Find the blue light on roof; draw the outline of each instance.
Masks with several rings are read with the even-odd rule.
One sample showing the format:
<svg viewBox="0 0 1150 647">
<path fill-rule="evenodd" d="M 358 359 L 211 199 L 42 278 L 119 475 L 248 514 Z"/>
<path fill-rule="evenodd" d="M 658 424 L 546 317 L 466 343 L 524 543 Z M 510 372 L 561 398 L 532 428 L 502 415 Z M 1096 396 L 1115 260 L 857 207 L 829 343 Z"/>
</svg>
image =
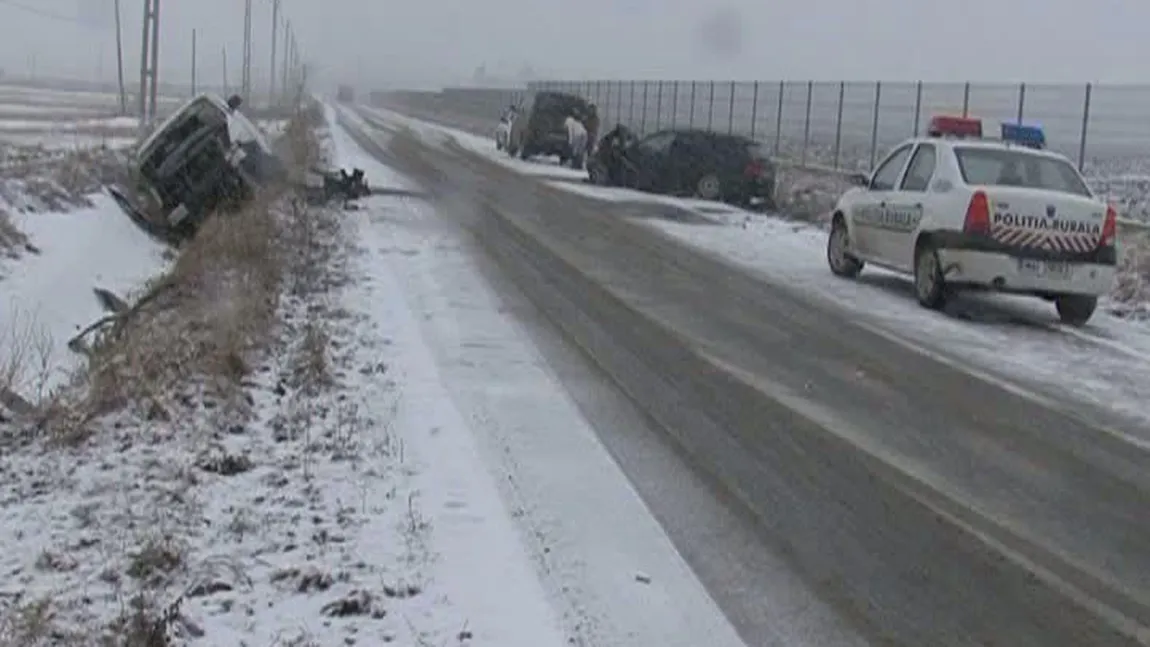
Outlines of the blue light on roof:
<svg viewBox="0 0 1150 647">
<path fill-rule="evenodd" d="M 1046 140 L 1044 132 L 1041 127 L 1032 125 L 1027 125 L 1015 123 L 1002 123 L 1002 140 L 1037 149 L 1044 149 L 1046 145 Z"/>
</svg>

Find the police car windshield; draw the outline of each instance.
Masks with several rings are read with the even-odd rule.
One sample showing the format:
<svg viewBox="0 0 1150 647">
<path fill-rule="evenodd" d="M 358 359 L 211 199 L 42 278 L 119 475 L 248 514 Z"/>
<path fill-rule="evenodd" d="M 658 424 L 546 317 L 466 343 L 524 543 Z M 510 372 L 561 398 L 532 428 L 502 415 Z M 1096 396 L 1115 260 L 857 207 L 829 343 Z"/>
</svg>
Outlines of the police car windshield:
<svg viewBox="0 0 1150 647">
<path fill-rule="evenodd" d="M 1091 197 L 1091 192 L 1073 166 L 1065 160 L 1017 149 L 956 146 L 954 150 L 963 179 L 968 185 L 1001 186 L 1010 186 L 1054 191 L 1087 197 Z"/>
</svg>

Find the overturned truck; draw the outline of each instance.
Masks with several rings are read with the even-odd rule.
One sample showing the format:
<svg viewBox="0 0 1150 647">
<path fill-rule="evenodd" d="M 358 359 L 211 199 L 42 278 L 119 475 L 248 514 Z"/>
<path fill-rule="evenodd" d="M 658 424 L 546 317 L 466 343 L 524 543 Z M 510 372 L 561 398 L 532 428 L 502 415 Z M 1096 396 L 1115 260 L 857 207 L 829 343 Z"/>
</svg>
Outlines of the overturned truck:
<svg viewBox="0 0 1150 647">
<path fill-rule="evenodd" d="M 261 188 L 286 180 L 286 168 L 273 152 L 262 132 L 239 110 L 240 100 L 235 96 L 226 102 L 216 95 L 203 94 L 187 102 L 140 144 L 131 175 L 134 179 L 134 200 L 120 194 L 117 199 L 130 202 L 135 212 L 151 229 L 164 231 L 173 237 L 190 236 L 209 213 L 241 206 Z"/>
<path fill-rule="evenodd" d="M 130 174 L 133 179 L 131 188 L 109 188 L 110 193 L 139 226 L 156 236 L 174 243 L 190 237 L 211 213 L 237 210 L 263 189 L 294 184 L 284 163 L 274 152 L 263 132 L 239 109 L 243 101 L 236 95 L 225 101 L 217 95 L 202 94 L 185 103 L 140 144 Z M 355 175 L 355 183 L 348 182 L 346 173 L 342 174 L 344 182 L 333 188 L 334 172 L 320 170 L 319 175 L 326 188 L 322 197 L 353 199 L 369 193 L 361 172 Z M 310 202 L 315 192 L 306 191 Z M 342 195 L 354 191 L 357 195 Z"/>
</svg>

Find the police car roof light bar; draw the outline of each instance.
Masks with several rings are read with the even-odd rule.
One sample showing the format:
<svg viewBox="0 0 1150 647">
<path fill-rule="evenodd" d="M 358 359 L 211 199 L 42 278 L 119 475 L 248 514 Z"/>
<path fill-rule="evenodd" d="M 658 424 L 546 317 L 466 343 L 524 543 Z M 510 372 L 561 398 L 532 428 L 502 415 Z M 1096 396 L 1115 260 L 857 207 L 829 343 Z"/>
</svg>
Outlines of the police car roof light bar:
<svg viewBox="0 0 1150 647">
<path fill-rule="evenodd" d="M 930 122 L 927 136 L 934 137 L 941 137 L 945 136 L 981 138 L 983 132 L 981 120 L 976 118 L 952 116 L 933 116 Z"/>
<path fill-rule="evenodd" d="M 1046 140 L 1044 132 L 1041 127 L 1016 123 L 1007 123 L 1005 122 L 1001 124 L 1001 137 L 1003 141 L 1017 144 L 1027 147 L 1037 149 L 1044 149 L 1046 145 Z"/>
</svg>

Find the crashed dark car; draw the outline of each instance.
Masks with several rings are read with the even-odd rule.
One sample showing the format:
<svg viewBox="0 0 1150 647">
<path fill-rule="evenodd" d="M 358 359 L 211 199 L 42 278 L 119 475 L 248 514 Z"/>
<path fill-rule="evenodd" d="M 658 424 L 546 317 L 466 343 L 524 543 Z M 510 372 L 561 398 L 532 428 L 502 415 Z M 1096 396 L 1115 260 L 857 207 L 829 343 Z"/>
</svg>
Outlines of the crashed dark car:
<svg viewBox="0 0 1150 647">
<path fill-rule="evenodd" d="M 575 95 L 556 92 L 538 92 L 529 104 L 512 123 L 507 148 L 509 154 L 525 159 L 538 155 L 554 155 L 560 157 L 560 162 L 564 164 L 580 155 L 583 151 L 572 151 L 568 139 L 568 133 L 564 123 L 567 117 L 586 115 L 590 113 L 590 107 L 586 100 Z"/>
<path fill-rule="evenodd" d="M 226 102 L 216 95 L 204 94 L 190 100 L 159 126 L 140 146 L 135 163 L 136 194 L 141 210 L 158 226 L 185 233 L 193 232 L 206 216 L 214 211 L 242 205 L 261 189 L 285 180 L 287 175 L 284 165 L 275 155 L 263 134 L 239 109 L 240 102 L 237 96 Z"/>
<path fill-rule="evenodd" d="M 670 129 L 660 131 L 640 139 L 621 124 L 605 135 L 600 141 L 588 166 L 590 181 L 595 184 L 630 188 L 667 195 L 695 197 L 768 210 L 774 208 L 775 168 L 759 143 L 749 138 L 694 129 Z"/>
</svg>

